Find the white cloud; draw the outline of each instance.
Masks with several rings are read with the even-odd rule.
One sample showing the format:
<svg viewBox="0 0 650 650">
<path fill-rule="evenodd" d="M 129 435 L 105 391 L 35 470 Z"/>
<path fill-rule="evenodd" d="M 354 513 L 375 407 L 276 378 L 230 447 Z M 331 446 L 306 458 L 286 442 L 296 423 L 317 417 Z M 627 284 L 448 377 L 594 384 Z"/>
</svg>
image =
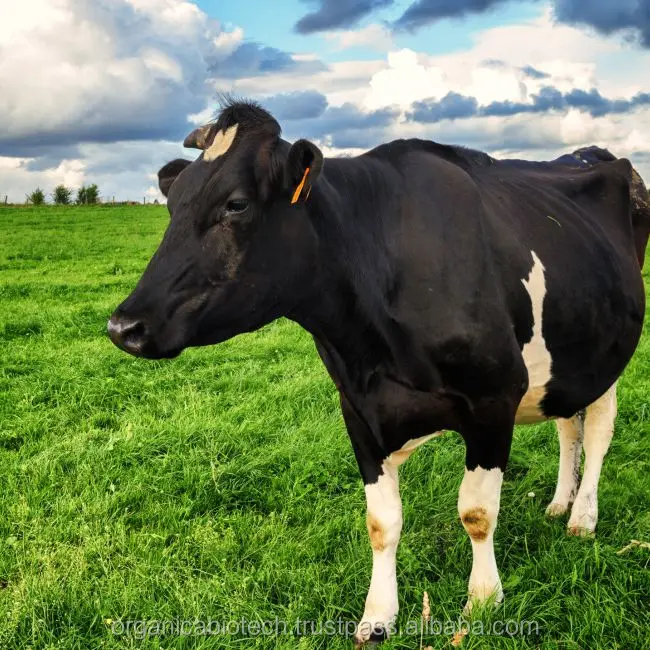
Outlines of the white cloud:
<svg viewBox="0 0 650 650">
<path fill-rule="evenodd" d="M 631 114 L 594 117 L 574 109 L 565 114 L 528 114 L 509 117 L 476 118 L 422 125 L 404 121 L 404 114 L 415 100 L 440 99 L 450 92 L 475 97 L 481 106 L 497 101 L 526 102 L 544 86 L 551 86 L 562 92 L 597 89 L 605 96 L 612 98 L 629 97 L 638 92 L 650 92 L 650 78 L 640 77 L 640 71 L 650 67 L 650 52 L 629 49 L 622 41 L 553 22 L 547 10 L 537 19 L 523 24 L 502 26 L 480 32 L 471 48 L 443 55 L 433 56 L 408 50 L 387 53 L 386 65 L 372 75 L 359 102 L 368 109 L 399 105 L 403 111 L 403 121 L 386 131 L 386 137 L 422 137 L 486 149 L 498 156 L 549 159 L 583 145 L 595 143 L 609 148 L 617 155 L 635 158 L 635 154 L 650 151 L 650 109 L 638 110 Z M 638 156 L 640 172 L 650 178 L 650 169 L 645 157 Z M 530 66 L 543 75 L 530 74 Z"/>
<path fill-rule="evenodd" d="M 435 56 L 406 49 L 390 51 L 374 60 L 337 61 L 324 68 L 313 53 L 305 52 L 291 55 L 246 41 L 240 26 L 225 32 L 190 0 L 0 0 L 0 157 L 0 194 L 5 190 L 18 201 L 38 184 L 49 190 L 60 181 L 77 187 L 82 182 L 97 182 L 108 197 L 127 198 L 157 197 L 155 172 L 166 160 L 186 155 L 179 143 L 193 123 L 206 122 L 214 112 L 208 101 L 216 89 L 254 97 L 312 89 L 325 94 L 330 107 L 351 103 L 368 110 L 397 105 L 402 108 L 402 120 L 370 134 L 378 143 L 400 137 L 422 137 L 487 149 L 494 155 L 549 158 L 582 145 L 594 143 L 609 147 L 616 155 L 638 156 L 643 174 L 650 179 L 650 108 L 632 114 L 596 118 L 573 110 L 565 115 L 523 115 L 451 121 L 424 125 L 404 121 L 405 113 L 414 101 L 444 97 L 449 91 L 475 97 L 483 105 L 496 101 L 526 102 L 546 84 L 562 91 L 597 88 L 606 97 L 629 97 L 638 91 L 650 91 L 650 80 L 640 72 L 650 68 L 650 53 L 626 47 L 621 41 L 553 22 L 548 12 L 529 22 L 492 28 L 477 34 L 471 48 Z M 393 47 L 389 33 L 379 24 L 325 35 L 334 50 L 373 46 L 383 52 Z M 357 154 L 360 149 L 334 150 L 329 142 L 321 142 L 327 153 Z M 528 65 L 549 76 L 541 79 L 523 70 Z M 260 61 L 268 62 L 273 71 L 260 76 Z"/>
<path fill-rule="evenodd" d="M 407 50 L 388 53 L 387 68 L 377 72 L 370 81 L 364 103 L 369 109 L 397 104 L 406 108 L 414 101 L 431 98 L 439 99 L 450 91 L 475 97 L 481 105 L 496 101 L 524 101 L 543 86 L 552 86 L 564 92 L 577 88 L 587 90 L 600 87 L 601 76 L 598 62 L 606 62 L 610 56 L 621 51 L 621 44 L 615 40 L 554 22 L 549 11 L 545 11 L 538 19 L 522 24 L 501 26 L 478 33 L 472 48 L 443 55 L 432 56 Z M 629 83 L 621 84 L 611 77 L 602 87 L 611 94 L 629 96 Z M 550 76 L 543 79 L 531 77 L 523 72 L 526 65 Z M 638 63 L 649 60 L 645 53 L 638 52 Z M 638 70 L 644 68 L 635 66 L 638 84 Z M 629 53 L 633 60 L 637 54 Z"/>
<path fill-rule="evenodd" d="M 191 0 L 25 0 L 0 3 L 0 156 L 13 157 L 20 162 L 10 167 L 3 165 L 2 188 L 19 200 L 30 187 L 64 182 L 79 185 L 84 171 L 109 192 L 125 198 L 140 196 L 148 185 L 143 182 L 142 166 L 166 162 L 157 158 L 153 162 L 148 152 L 169 149 L 162 141 L 172 139 L 180 143 L 192 126 L 187 117 L 203 113 L 215 92 L 208 81 L 211 71 L 234 54 L 238 57 L 230 65 L 230 72 L 236 74 L 238 65 L 259 75 L 266 64 L 292 63 L 289 54 L 248 42 L 244 45 L 243 29 L 236 28 L 226 33 Z M 112 176 L 96 168 L 116 155 L 128 152 L 126 160 L 115 160 Z M 178 143 L 176 156 L 184 154 Z"/>
<path fill-rule="evenodd" d="M 244 33 L 242 27 L 238 27 L 230 32 L 222 32 L 216 36 L 213 42 L 217 50 L 218 50 L 225 55 L 231 54 L 241 43 L 244 37 Z"/>
<path fill-rule="evenodd" d="M 273 74 L 272 79 L 255 76 L 243 76 L 236 79 L 223 78 L 217 75 L 211 81 L 213 88 L 234 93 L 240 96 L 251 96 L 256 97 L 294 92 L 298 88 L 302 90 L 315 90 L 327 95 L 330 105 L 339 106 L 347 102 L 361 104 L 368 88 L 368 84 L 373 75 L 387 67 L 386 61 L 380 60 L 361 61 L 352 60 L 332 63 L 327 68 L 315 71 L 281 70 Z"/>
<path fill-rule="evenodd" d="M 27 172 L 24 167 L 29 161 L 24 159 L 0 157 L 0 201 L 7 195 L 10 202 L 20 203 L 25 201 L 25 196 L 39 187 L 47 194 L 47 200 L 50 200 L 50 194 L 55 186 L 62 183 L 70 187 L 78 188 L 85 181 L 85 166 L 82 160 L 64 160 L 55 168 L 39 171 Z"/>
<path fill-rule="evenodd" d="M 152 199 L 164 200 L 157 187 L 157 172 L 165 163 L 176 158 L 194 159 L 197 152 L 184 150 L 180 142 L 167 142 L 134 141 L 102 144 L 82 144 L 75 151 L 76 157 L 67 158 L 45 169 L 33 166 L 38 160 L 26 158 L 0 157 L 0 201 L 7 194 L 11 202 L 23 202 L 25 194 L 40 186 L 49 195 L 55 186 L 62 183 L 76 190 L 82 184 L 96 183 L 105 199 L 142 201 L 144 195 Z"/>
<path fill-rule="evenodd" d="M 393 39 L 391 33 L 385 26 L 377 24 L 371 24 L 363 28 L 355 30 L 346 30 L 326 32 L 321 35 L 333 45 L 334 49 L 339 50 L 343 50 L 355 47 L 366 47 L 384 52 L 393 46 Z"/>
<path fill-rule="evenodd" d="M 220 31 L 193 3 L 182 0 L 52 0 L 45 4 L 40 0 L 22 0 L 17 3 L 3 3 L 0 13 L 2 28 L 0 40 L 0 122 L 4 125 L 0 137 L 0 154 L 10 146 L 15 151 L 23 141 L 59 142 L 100 141 L 160 136 L 181 127 L 188 113 L 203 106 L 208 92 L 204 82 L 211 54 L 216 56 L 210 35 Z"/>
<path fill-rule="evenodd" d="M 387 57 L 388 68 L 382 70 L 373 75 L 363 104 L 369 109 L 397 104 L 404 107 L 409 106 L 415 101 L 427 98 L 440 98 L 448 92 L 448 84 L 442 68 L 435 65 L 424 65 L 415 51 L 404 49 L 398 51 L 390 52 Z"/>
</svg>

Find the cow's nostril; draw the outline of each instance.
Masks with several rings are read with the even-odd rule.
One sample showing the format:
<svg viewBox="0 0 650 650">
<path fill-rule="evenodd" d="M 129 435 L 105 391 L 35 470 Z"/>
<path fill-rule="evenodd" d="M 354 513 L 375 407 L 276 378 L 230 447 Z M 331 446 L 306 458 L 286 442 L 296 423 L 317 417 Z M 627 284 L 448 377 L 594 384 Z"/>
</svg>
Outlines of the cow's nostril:
<svg viewBox="0 0 650 650">
<path fill-rule="evenodd" d="M 143 321 L 114 315 L 109 321 L 107 327 L 110 338 L 115 345 L 131 353 L 137 354 L 141 349 L 145 342 L 147 337 L 147 329 Z"/>
<path fill-rule="evenodd" d="M 124 329 L 123 336 L 124 343 L 128 346 L 130 344 L 139 346 L 145 338 L 146 330 L 144 325 L 141 321 L 137 321 L 129 324 L 127 328 Z"/>
</svg>

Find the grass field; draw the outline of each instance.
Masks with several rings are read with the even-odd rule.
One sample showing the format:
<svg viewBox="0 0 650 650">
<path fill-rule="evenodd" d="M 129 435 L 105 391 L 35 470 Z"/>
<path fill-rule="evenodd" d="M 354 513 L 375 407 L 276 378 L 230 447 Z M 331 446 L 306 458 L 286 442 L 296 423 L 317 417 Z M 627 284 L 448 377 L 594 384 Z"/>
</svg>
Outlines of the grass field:
<svg viewBox="0 0 650 650">
<path fill-rule="evenodd" d="M 167 225 L 165 207 L 107 208 L 0 208 L 0 648 L 283 648 L 350 648 L 351 643 L 340 635 L 256 635 L 254 630 L 202 636 L 171 634 L 139 640 L 141 626 L 126 633 L 119 627 L 129 620 L 214 621 L 269 621 L 357 620 L 362 614 L 372 558 L 365 528 L 365 498 L 334 390 L 307 334 L 284 320 L 216 347 L 187 351 L 174 361 L 153 362 L 132 358 L 113 347 L 104 332 L 108 316 L 134 285 Z M 558 447 L 553 423 L 518 428 L 504 486 L 495 546 L 507 600 L 482 619 L 536 622 L 536 635 L 467 635 L 462 648 L 650 648 L 650 551 L 641 547 L 617 554 L 632 538 L 650 541 L 650 335 L 647 331 L 635 358 L 620 382 L 617 429 L 603 472 L 600 493 L 600 520 L 595 541 L 566 537 L 563 521 L 548 521 L 543 514 L 555 487 Z M 399 553 L 400 625 L 419 619 L 423 590 L 429 591 L 433 619 L 456 621 L 463 604 L 471 562 L 470 543 L 457 517 L 456 500 L 463 469 L 463 446 L 459 436 L 450 432 L 417 452 L 401 470 L 405 525 Z M 403 633 L 386 644 L 385 648 L 419 648 L 420 636 Z M 425 646 L 450 647 L 451 633 L 425 637 Z"/>
</svg>

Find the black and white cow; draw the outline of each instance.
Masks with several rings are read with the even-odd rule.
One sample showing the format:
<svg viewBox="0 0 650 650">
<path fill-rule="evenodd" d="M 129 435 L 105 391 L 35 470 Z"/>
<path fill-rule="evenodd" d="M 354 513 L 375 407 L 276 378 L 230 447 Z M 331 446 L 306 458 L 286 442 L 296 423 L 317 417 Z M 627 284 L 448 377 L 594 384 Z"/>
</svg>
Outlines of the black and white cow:
<svg viewBox="0 0 650 650">
<path fill-rule="evenodd" d="M 457 508 L 474 550 L 467 605 L 503 596 L 492 542 L 514 425 L 557 418 L 560 446 L 558 489 L 546 512 L 560 516 L 573 504 L 567 528 L 573 534 L 592 534 L 597 522 L 597 490 L 602 461 L 611 440 L 616 409 L 616 382 L 632 356 L 642 331 L 645 296 L 640 272 L 650 228 L 646 189 L 628 161 L 593 147 L 553 162 L 498 161 L 483 153 L 421 140 L 398 140 L 354 158 L 326 159 L 311 141 L 284 142 L 275 119 L 255 103 L 235 102 L 225 106 L 215 123 L 193 131 L 184 144 L 204 150 L 195 162 L 174 160 L 159 171 L 160 187 L 167 196 L 171 221 L 161 244 L 132 294 L 118 307 L 107 326 L 113 342 L 128 353 L 149 358 L 176 357 L 185 347 L 215 344 L 286 315 L 312 333 L 320 355 L 340 393 L 342 411 L 365 486 L 368 530 L 373 552 L 372 577 L 357 641 L 382 639 L 397 615 L 396 551 L 403 523 L 397 469 L 419 445 L 446 429 L 458 431 L 466 443 L 466 466 Z M 583 443 L 586 461 L 580 487 L 578 470 Z"/>
</svg>

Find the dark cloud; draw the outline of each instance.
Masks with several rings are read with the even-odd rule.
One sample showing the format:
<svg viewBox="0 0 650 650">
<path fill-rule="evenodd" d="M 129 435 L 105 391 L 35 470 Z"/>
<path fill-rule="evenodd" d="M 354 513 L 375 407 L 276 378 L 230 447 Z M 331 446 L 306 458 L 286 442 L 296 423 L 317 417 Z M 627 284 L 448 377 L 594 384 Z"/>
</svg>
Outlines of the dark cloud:
<svg viewBox="0 0 650 650">
<path fill-rule="evenodd" d="M 15 157 L 44 157 L 52 160 L 62 153 L 69 152 L 73 146 L 83 143 L 98 143 L 105 144 L 121 142 L 149 140 L 182 140 L 192 126 L 185 117 L 189 111 L 164 113 L 143 111 L 128 118 L 116 109 L 114 124 L 102 121 L 86 120 L 73 124 L 64 124 L 48 130 L 36 128 L 30 135 L 13 137 L 8 133 L 0 133 L 0 156 Z M 31 163 L 37 167 L 40 163 Z M 196 107 L 201 108 L 205 102 Z M 105 111 L 111 110 L 106 106 Z"/>
<path fill-rule="evenodd" d="M 419 122 L 438 122 L 446 119 L 450 120 L 476 116 L 478 109 L 478 101 L 473 97 L 465 96 L 454 92 L 450 92 L 441 99 L 436 101 L 420 101 L 415 103 L 412 112 L 408 114 L 409 119 Z"/>
<path fill-rule="evenodd" d="M 360 19 L 376 10 L 393 4 L 393 0 L 313 0 L 319 5 L 316 11 L 307 14 L 298 21 L 294 28 L 298 33 L 305 34 L 328 30 L 347 28 L 355 25 Z"/>
<path fill-rule="evenodd" d="M 533 79 L 538 80 L 550 78 L 550 75 L 537 69 L 530 65 L 527 65 L 520 68 L 521 72 L 526 76 Z"/>
<path fill-rule="evenodd" d="M 514 68 L 502 60 L 498 59 L 486 59 L 481 62 L 481 67 L 489 68 L 499 70 L 517 70 L 525 76 L 537 80 L 550 78 L 550 75 L 539 70 L 530 65 L 523 66 L 518 68 Z"/>
<path fill-rule="evenodd" d="M 650 0 L 552 0 L 555 18 L 560 22 L 575 25 L 590 26 L 605 35 L 627 30 L 638 37 L 638 41 L 645 47 L 650 47 Z M 380 9 L 393 4 L 395 0 L 306 0 L 318 3 L 316 10 L 303 16 L 295 25 L 295 30 L 303 34 L 327 30 L 353 27 L 361 19 Z M 468 15 L 485 13 L 505 3 L 523 0 L 415 0 L 393 24 L 394 29 L 413 31 L 442 19 L 461 18 Z"/>
<path fill-rule="evenodd" d="M 362 111 L 353 104 L 347 103 L 339 107 L 329 107 L 323 116 L 309 126 L 310 137 L 318 139 L 330 138 L 332 146 L 341 148 L 364 147 L 377 145 L 386 140 L 380 134 L 387 127 L 394 123 L 399 114 L 399 110 L 392 108 L 384 108 L 366 113 Z"/>
<path fill-rule="evenodd" d="M 222 76 L 233 78 L 282 70 L 292 66 L 293 61 L 289 53 L 254 42 L 247 42 L 240 45 L 226 58 L 214 66 L 212 70 Z"/>
<path fill-rule="evenodd" d="M 425 25 L 442 19 L 460 17 L 470 14 L 484 13 L 496 6 L 504 3 L 509 0 L 419 0 L 409 6 L 399 19 L 394 24 L 396 29 L 401 30 L 414 31 Z"/>
<path fill-rule="evenodd" d="M 562 93 L 553 87 L 545 87 L 540 90 L 539 95 L 531 95 L 532 103 L 506 102 L 494 102 L 478 109 L 477 116 L 505 116 L 523 113 L 541 113 L 553 111 L 566 111 L 571 108 L 575 108 L 596 117 L 601 117 L 608 114 L 619 114 L 629 112 L 640 106 L 650 105 L 650 93 L 639 93 L 630 99 L 608 99 L 604 97 L 595 89 L 588 91 L 574 89 L 567 93 Z"/>
<path fill-rule="evenodd" d="M 650 105 L 650 93 L 639 93 L 630 99 L 606 99 L 595 88 L 588 91 L 577 89 L 564 93 L 552 87 L 543 87 L 538 94 L 532 95 L 529 103 L 505 101 L 491 103 L 480 107 L 475 98 L 451 93 L 439 100 L 426 100 L 415 103 L 407 116 L 409 120 L 425 123 L 432 123 L 447 119 L 451 120 L 472 117 L 503 117 L 526 113 L 565 112 L 572 108 L 585 112 L 595 117 L 600 117 L 605 115 L 627 113 L 638 107 Z"/>
<path fill-rule="evenodd" d="M 604 34 L 609 34 L 623 30 L 633 30 L 639 37 L 641 44 L 645 47 L 650 47 L 650 0 L 554 0 L 554 10 L 557 20 L 565 23 L 587 25 Z"/>
<path fill-rule="evenodd" d="M 554 16 L 560 22 L 575 25 L 589 26 L 606 35 L 627 30 L 638 36 L 639 42 L 645 47 L 650 47 L 650 0 L 553 0 Z M 470 14 L 484 13 L 499 5 L 503 4 L 509 0 L 418 0 L 410 5 L 393 26 L 397 29 L 414 31 L 428 24 L 447 18 L 461 18 Z"/>
<path fill-rule="evenodd" d="M 302 137 L 321 141 L 326 140 L 334 147 L 343 148 L 363 148 L 381 143 L 386 140 L 384 130 L 394 123 L 399 114 L 397 108 L 385 108 L 368 112 L 363 111 L 353 104 L 347 103 L 340 106 L 329 106 L 325 96 L 315 91 L 304 91 L 277 95 L 260 99 L 261 104 L 270 111 L 282 125 L 284 136 L 291 141 Z"/>
<path fill-rule="evenodd" d="M 276 95 L 263 100 L 264 107 L 273 114 L 275 118 L 281 122 L 286 121 L 305 119 L 312 119 L 321 117 L 327 108 L 328 104 L 326 97 L 317 91 L 298 91 L 294 92 Z"/>
<path fill-rule="evenodd" d="M 295 61 L 290 52 L 284 51 L 255 42 L 246 42 L 241 44 L 229 55 L 225 58 L 215 62 L 210 67 L 210 72 L 215 76 L 222 79 L 236 79 L 244 77 L 251 77 L 289 70 L 301 73 L 322 71 L 327 67 L 320 61 Z"/>
<path fill-rule="evenodd" d="M 23 156 L 33 158 L 24 164 L 25 169 L 29 171 L 43 171 L 56 168 L 60 165 L 63 160 L 71 160 L 80 158 L 81 156 L 78 146 L 75 145 L 71 146 L 51 147 L 44 150 L 42 147 L 33 150 L 30 155 L 26 155 L 23 149 Z"/>
</svg>

